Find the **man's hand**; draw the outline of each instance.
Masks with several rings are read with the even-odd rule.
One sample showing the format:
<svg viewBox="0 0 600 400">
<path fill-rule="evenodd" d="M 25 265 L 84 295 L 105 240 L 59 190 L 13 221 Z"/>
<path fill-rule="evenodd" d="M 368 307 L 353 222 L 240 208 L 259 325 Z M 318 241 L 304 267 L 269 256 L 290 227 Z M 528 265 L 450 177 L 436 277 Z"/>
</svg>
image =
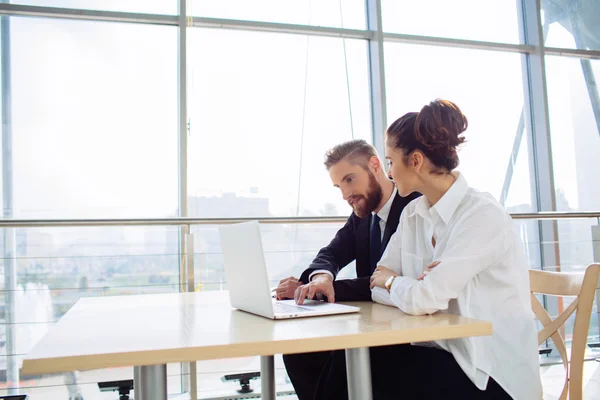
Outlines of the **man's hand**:
<svg viewBox="0 0 600 400">
<path fill-rule="evenodd" d="M 294 294 L 297 288 L 304 284 L 295 277 L 290 277 L 280 281 L 278 286 L 276 289 L 276 300 L 290 299 L 294 298 Z"/>
<path fill-rule="evenodd" d="M 331 276 L 327 274 L 316 274 L 308 284 L 302 285 L 297 288 L 294 295 L 295 302 L 299 305 L 303 304 L 306 298 L 313 299 L 319 293 L 325 295 L 330 303 L 335 302 L 335 295 L 333 285 L 333 280 Z"/>
<path fill-rule="evenodd" d="M 398 276 L 398 274 L 387 268 L 382 266 L 378 266 L 374 272 L 370 279 L 370 288 L 372 289 L 375 287 L 380 287 L 385 289 L 385 283 L 389 277 L 394 276 Z"/>
</svg>

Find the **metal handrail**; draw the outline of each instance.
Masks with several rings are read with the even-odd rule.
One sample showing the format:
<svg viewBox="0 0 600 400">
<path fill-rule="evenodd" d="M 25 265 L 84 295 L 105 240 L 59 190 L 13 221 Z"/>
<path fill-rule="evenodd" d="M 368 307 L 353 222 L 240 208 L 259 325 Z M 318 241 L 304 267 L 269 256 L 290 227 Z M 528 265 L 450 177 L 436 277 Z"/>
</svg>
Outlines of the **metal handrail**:
<svg viewBox="0 0 600 400">
<path fill-rule="evenodd" d="M 32 219 L 0 219 L 0 228 L 54 227 L 99 226 L 142 226 L 146 225 L 157 226 L 169 225 L 173 226 L 186 225 L 212 225 L 237 223 L 257 220 L 261 223 L 276 224 L 336 223 L 346 222 L 347 217 L 341 216 L 328 216 L 324 217 L 256 217 L 234 218 L 181 218 L 177 217 L 169 218 L 135 218 L 113 219 L 42 219 L 38 220 Z M 527 213 L 511 213 L 512 219 L 522 219 L 545 220 L 591 218 L 600 218 L 600 211 L 584 211 L 580 212 L 549 212 Z"/>
</svg>

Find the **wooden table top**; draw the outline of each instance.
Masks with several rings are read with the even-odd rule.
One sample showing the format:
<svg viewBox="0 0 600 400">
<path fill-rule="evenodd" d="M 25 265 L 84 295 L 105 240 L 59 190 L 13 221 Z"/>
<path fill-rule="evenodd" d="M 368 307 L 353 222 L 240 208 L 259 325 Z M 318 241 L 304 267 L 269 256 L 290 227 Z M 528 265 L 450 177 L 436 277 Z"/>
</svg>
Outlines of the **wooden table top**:
<svg viewBox="0 0 600 400">
<path fill-rule="evenodd" d="M 46 335 L 37 343 L 24 359 L 22 374 L 29 375 L 139 365 L 150 365 L 238 357 L 295 353 L 397 344 L 488 335 L 492 333 L 491 323 L 443 313 L 426 316 L 409 316 L 398 309 L 370 302 L 354 302 L 349 304 L 361 307 L 360 313 L 283 320 L 275 321 L 231 308 L 227 292 L 180 293 L 86 298 L 80 299 Z"/>
</svg>

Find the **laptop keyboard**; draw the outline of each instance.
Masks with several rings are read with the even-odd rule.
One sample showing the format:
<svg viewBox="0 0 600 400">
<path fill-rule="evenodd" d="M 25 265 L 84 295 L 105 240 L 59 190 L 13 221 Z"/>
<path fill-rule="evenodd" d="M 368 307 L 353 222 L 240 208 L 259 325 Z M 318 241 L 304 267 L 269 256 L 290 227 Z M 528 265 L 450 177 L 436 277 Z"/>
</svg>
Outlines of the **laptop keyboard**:
<svg viewBox="0 0 600 400">
<path fill-rule="evenodd" d="M 281 313 L 285 314 L 290 313 L 294 313 L 312 311 L 310 308 L 308 308 L 300 306 L 287 304 L 285 303 L 275 302 L 274 305 L 274 312 L 277 313 Z"/>
</svg>

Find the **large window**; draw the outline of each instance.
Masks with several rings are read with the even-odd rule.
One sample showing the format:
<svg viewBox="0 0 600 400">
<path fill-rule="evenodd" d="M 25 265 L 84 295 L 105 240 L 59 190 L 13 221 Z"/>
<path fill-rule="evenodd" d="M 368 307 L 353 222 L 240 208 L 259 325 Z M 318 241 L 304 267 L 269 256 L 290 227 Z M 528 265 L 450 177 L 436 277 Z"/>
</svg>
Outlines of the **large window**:
<svg viewBox="0 0 600 400">
<path fill-rule="evenodd" d="M 595 171 L 596 155 L 600 153 L 600 106 L 598 90 L 596 82 L 600 75 L 600 63 L 596 60 L 550 56 L 546 56 L 545 62 L 552 152 L 554 189 L 557 211 L 597 211 L 600 200 L 599 178 Z M 570 272 L 581 272 L 593 261 L 600 262 L 600 252 L 594 250 L 594 244 L 599 239 L 592 234 L 598 227 L 598 219 L 564 219 L 556 223 L 557 241 L 555 248 L 557 250 L 556 265 L 546 265 L 544 268 Z M 596 343 L 600 336 L 597 302 L 593 309 L 589 333 L 590 337 L 589 342 Z M 558 24 L 552 24 L 546 40 L 547 44 L 561 37 L 568 40 L 569 34 L 560 31 Z M 551 314 L 556 315 L 569 305 L 550 300 L 545 304 Z M 566 337 L 569 341 L 573 328 L 574 319 L 572 316 L 566 325 Z M 554 43 L 554 45 L 570 47 L 566 41 Z M 577 15 L 573 13 L 572 18 L 577 19 Z"/>
<path fill-rule="evenodd" d="M 244 0 L 191 0 L 189 14 L 196 16 L 217 18 L 234 19 L 282 23 L 357 29 L 364 29 L 366 21 L 364 0 L 321 0 L 317 1 L 309 0 L 254 0 L 250 1 Z"/>
<path fill-rule="evenodd" d="M 545 37 L 545 42 L 547 46 L 555 47 L 600 50 L 600 3 L 596 0 L 541 0 L 542 7 L 541 14 L 543 22 L 543 30 Z"/>
<path fill-rule="evenodd" d="M 596 211 L 600 202 L 600 178 L 594 166 L 597 162 L 597 156 L 600 152 L 600 107 L 597 83 L 600 78 L 600 61 L 592 61 L 583 59 L 546 56 L 546 73 L 548 85 L 548 98 L 553 150 L 552 155 L 554 162 L 554 175 L 558 208 L 563 211 L 574 210 Z"/>
<path fill-rule="evenodd" d="M 191 127 L 188 155 L 188 172 L 189 215 L 203 217 L 349 215 L 350 209 L 333 185 L 323 164 L 325 151 L 340 142 L 354 138 L 371 139 L 367 54 L 367 41 L 282 34 L 204 29 L 191 29 L 189 33 L 189 111 Z"/>
<path fill-rule="evenodd" d="M 467 141 L 459 152 L 460 162 L 459 168 L 465 175 L 470 185 L 480 190 L 489 192 L 497 199 L 502 199 L 506 207 L 515 207 L 512 211 L 532 211 L 527 143 L 527 135 L 523 133 L 523 94 L 521 56 L 517 54 L 392 43 L 387 43 L 385 47 L 387 110 L 389 124 L 407 112 L 418 111 L 426 104 L 436 98 L 443 98 L 455 102 L 468 118 L 469 126 L 465 134 Z M 512 176 L 505 173 L 509 167 L 514 169 Z M 518 153 L 513 151 L 517 139 Z"/>
<path fill-rule="evenodd" d="M 179 0 L 11 0 L 10 3 L 31 5 L 52 7 L 67 8 L 83 9 L 107 11 L 114 11 L 157 14 L 177 14 Z"/>
<path fill-rule="evenodd" d="M 295 224 L 294 217 L 348 216 L 351 211 L 323 166 L 324 152 L 342 141 L 360 137 L 379 147 L 387 124 L 439 97 L 456 102 L 470 119 L 459 168 L 473 187 L 491 194 L 511 212 L 534 212 L 555 203 L 558 211 L 598 211 L 600 202 L 597 156 L 600 152 L 600 102 L 598 93 L 600 37 L 597 0 L 452 1 L 342 0 L 187 0 L 187 18 L 177 18 L 181 0 L 18 0 L 0 3 L 0 23 L 1 161 L 3 216 L 22 219 L 80 219 L 189 217 L 290 217 L 286 224 L 262 224 L 261 229 L 270 286 L 289 276 L 298 276 L 343 223 Z M 180 226 L 120 226 L 1 228 L 0 232 L 0 385 L 0 396 L 21 385 L 32 399 L 100 398 L 96 382 L 132 378 L 132 368 L 18 378 L 22 357 L 80 297 L 180 291 L 186 265 Z M 600 255 L 592 240 L 592 231 L 598 236 L 598 218 L 557 221 L 552 235 L 535 220 L 518 220 L 516 224 L 529 256 L 529 267 L 579 272 Z M 217 225 L 193 226 L 195 284 L 205 290 L 227 289 Z M 219 380 L 227 373 L 259 369 L 257 357 L 198 363 L 199 398 L 235 393 L 235 386 Z M 186 390 L 187 365 L 171 364 L 168 369 L 170 394 Z M 276 359 L 277 390 L 291 390 L 281 359 Z M 590 330 L 590 342 L 598 342 L 597 306 Z M 553 316 L 566 304 L 546 299 L 545 306 Z M 538 54 L 546 54 L 544 79 Z M 539 14 L 542 26 L 529 27 Z M 354 272 L 351 266 L 341 274 L 350 278 Z M 19 338 L 9 347 L 9 334 Z M 565 328 L 568 341 L 573 321 Z M 550 130 L 542 122 L 549 114 Z M 534 16 L 526 14 L 539 4 Z"/>
<path fill-rule="evenodd" d="M 600 76 L 600 61 L 552 56 L 546 56 L 546 69 L 550 123 L 551 127 L 552 155 L 554 166 L 554 178 L 557 209 L 561 211 L 597 211 L 600 204 L 600 178 L 597 172 L 597 156 L 600 152 L 600 103 L 598 99 L 597 81 Z M 558 269 L 565 271 L 574 271 L 581 272 L 593 260 L 600 261 L 600 252 L 594 250 L 593 232 L 599 225 L 599 219 L 561 220 L 557 223 L 559 255 Z M 590 325 L 590 333 L 596 338 L 599 334 L 598 311 L 594 311 Z M 573 319 L 567 327 L 571 329 Z"/>
<path fill-rule="evenodd" d="M 12 114 L 3 117 L 3 133 L 10 129 L 13 144 L 10 148 L 12 185 L 2 196 L 12 196 L 12 208 L 3 210 L 15 218 L 32 219 L 65 218 L 165 217 L 178 214 L 177 113 L 177 33 L 176 27 L 34 18 L 10 17 L 10 28 L 3 41 L 10 43 L 10 52 L 4 52 L 4 79 L 10 79 L 10 93 L 3 91 L 3 101 Z M 1 318 L 6 322 L 9 306 L 15 313 L 10 325 L 3 324 L 0 330 L 3 379 L 8 390 L 18 384 L 8 381 L 7 371 L 12 364 L 19 369 L 24 355 L 81 297 L 172 292 L 179 291 L 179 227 L 119 227 L 6 229 L 2 231 L 2 278 L 15 273 L 17 286 L 0 298 Z M 96 382 L 120 374 L 119 370 L 111 370 L 91 379 L 70 374 L 39 377 L 22 377 L 21 384 L 33 398 L 62 398 L 97 390 Z M 6 335 L 12 333 L 17 340 L 11 348 L 7 348 Z M 181 390 L 178 377 L 171 391 L 175 393 Z"/>
<path fill-rule="evenodd" d="M 43 336 L 81 297 L 166 293 L 179 291 L 179 266 L 180 258 L 178 244 L 179 229 L 175 227 L 91 227 L 87 228 L 33 228 L 12 230 L 15 235 L 16 253 L 10 258 L 3 258 L 1 266 L 6 268 L 14 262 L 17 276 L 17 286 L 14 290 L 14 319 L 11 325 L 0 324 L 0 355 L 4 356 L 0 365 L 5 372 L 8 364 L 14 363 L 20 368 L 24 357 Z M 91 396 L 97 388 L 94 382 L 116 379 L 130 379 L 131 370 L 112 370 L 43 376 L 22 376 L 21 386 L 34 399 L 56 398 L 67 399 L 77 393 Z M 0 318 L 5 322 L 8 306 L 5 295 L 0 300 Z M 179 377 L 169 380 L 170 393 L 180 392 Z M 11 349 L 7 348 L 6 336 L 13 329 L 17 344 Z M 178 365 L 169 365 L 170 374 L 178 375 Z M 5 387 L 0 387 L 0 395 L 6 394 Z M 4 230 L 2 240 L 10 230 Z M 8 389 L 15 384 L 8 382 Z"/>
<path fill-rule="evenodd" d="M 495 42 L 520 43 L 519 26 L 519 14 L 520 2 L 507 0 L 462 0 L 458 1 L 430 0 L 411 1 L 405 0 L 382 0 L 383 16 L 383 28 L 385 32 L 466 39 Z"/>
<path fill-rule="evenodd" d="M 11 72 L 12 141 L 14 216 L 21 218 L 79 218 L 177 216 L 178 181 L 177 146 L 177 29 L 173 27 L 31 18 L 10 18 Z"/>
</svg>

